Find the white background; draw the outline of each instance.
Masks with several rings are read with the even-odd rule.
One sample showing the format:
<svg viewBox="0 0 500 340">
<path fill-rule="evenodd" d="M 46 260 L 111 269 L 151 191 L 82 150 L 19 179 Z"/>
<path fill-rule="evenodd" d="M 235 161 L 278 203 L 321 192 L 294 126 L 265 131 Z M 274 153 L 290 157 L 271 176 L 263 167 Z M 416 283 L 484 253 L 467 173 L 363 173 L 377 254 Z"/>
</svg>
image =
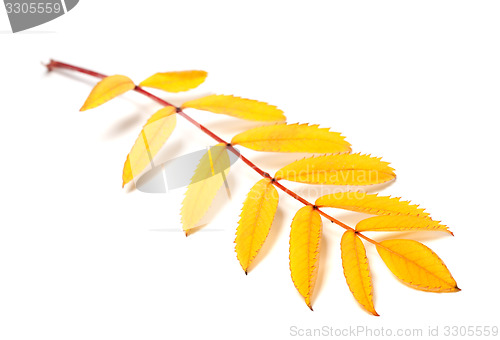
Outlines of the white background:
<svg viewBox="0 0 500 340">
<path fill-rule="evenodd" d="M 216 338 L 226 339 L 289 338 L 291 325 L 302 328 L 367 326 L 375 329 L 422 328 L 425 335 L 429 327 L 498 325 L 498 160 L 498 126 L 500 79 L 500 4 L 496 1 L 284 1 L 136 1 L 81 1 L 72 11 L 58 19 L 20 34 L 11 34 L 5 10 L 0 8 L 0 150 L 1 158 L 0 267 L 0 339 L 151 339 Z M 96 79 L 72 73 L 46 73 L 41 64 L 54 58 L 109 74 L 126 74 L 138 82 L 156 72 L 191 69 L 207 69 L 210 78 L 193 94 L 219 93 L 233 94 L 272 103 L 285 111 L 289 122 L 310 122 L 342 132 L 356 151 L 381 156 L 395 167 L 398 181 L 381 192 L 417 202 L 454 231 L 455 238 L 442 233 L 404 233 L 399 237 L 417 239 L 432 248 L 446 263 L 463 291 L 452 294 L 425 293 L 407 288 L 393 277 L 370 244 L 366 245 L 374 279 L 377 319 L 363 311 L 351 296 L 342 273 L 339 245 L 342 229 L 325 221 L 320 275 L 314 297 L 314 313 L 309 310 L 293 286 L 288 269 L 288 238 L 290 221 L 300 204 L 284 194 L 269 238 L 249 275 L 245 276 L 235 257 L 233 240 L 241 204 L 248 190 L 260 178 L 240 161 L 232 169 L 229 178 L 233 200 L 218 208 L 206 230 L 186 238 L 181 231 L 179 212 L 182 190 L 165 195 L 153 195 L 121 188 L 122 164 L 144 122 L 159 106 L 133 92 L 90 112 L 78 112 Z M 161 156 L 167 158 L 206 147 L 213 141 L 181 119 Z M 191 114 L 226 139 L 254 124 L 202 112 Z M 242 149 L 244 154 L 271 172 L 292 157 L 261 154 Z M 341 219 L 355 224 L 356 215 L 332 210 Z M 187 95 L 160 95 L 181 103 Z M 383 239 L 389 235 L 371 234 L 372 238 Z"/>
</svg>

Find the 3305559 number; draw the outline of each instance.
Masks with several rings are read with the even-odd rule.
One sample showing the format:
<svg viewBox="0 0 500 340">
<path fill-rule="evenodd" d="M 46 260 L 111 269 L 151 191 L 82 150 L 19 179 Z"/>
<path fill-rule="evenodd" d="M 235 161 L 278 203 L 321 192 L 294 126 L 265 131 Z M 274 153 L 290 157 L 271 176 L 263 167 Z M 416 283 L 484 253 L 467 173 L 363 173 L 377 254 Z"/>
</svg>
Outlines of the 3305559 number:
<svg viewBox="0 0 500 340">
<path fill-rule="evenodd" d="M 497 326 L 445 326 L 443 336 L 475 336 L 477 337 L 482 336 L 498 336 L 499 330 Z"/>
<path fill-rule="evenodd" d="M 31 14 L 41 14 L 45 13 L 49 14 L 54 13 L 59 13 L 63 10 L 61 4 L 57 3 L 46 3 L 42 2 L 36 3 L 20 3 L 16 2 L 10 3 L 8 2 L 5 4 L 8 14 L 14 13 L 15 14 L 23 13 L 24 14 L 30 13 Z"/>
</svg>

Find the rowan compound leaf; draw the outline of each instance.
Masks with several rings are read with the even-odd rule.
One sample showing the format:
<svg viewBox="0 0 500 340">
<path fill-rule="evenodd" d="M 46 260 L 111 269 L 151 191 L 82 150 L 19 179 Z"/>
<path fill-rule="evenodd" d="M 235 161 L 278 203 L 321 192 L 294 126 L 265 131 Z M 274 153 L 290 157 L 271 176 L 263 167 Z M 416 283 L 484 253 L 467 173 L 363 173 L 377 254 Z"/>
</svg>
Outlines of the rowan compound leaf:
<svg viewBox="0 0 500 340">
<path fill-rule="evenodd" d="M 448 230 L 447 226 L 441 224 L 440 221 L 433 221 L 430 217 L 424 216 L 391 215 L 390 215 L 384 216 L 377 216 L 365 219 L 359 222 L 356 226 L 356 231 L 408 231 L 412 230 L 443 231 L 453 234 Z"/>
<path fill-rule="evenodd" d="M 308 307 L 312 310 L 311 302 L 311 298 L 317 277 L 319 262 L 322 223 L 320 215 L 317 210 L 310 206 L 305 206 L 298 211 L 294 217 L 291 225 L 290 240 L 290 255 L 289 255 L 291 275 L 293 282 L 299 293 L 303 296 Z"/>
<path fill-rule="evenodd" d="M 277 191 L 270 179 L 266 178 L 256 183 L 250 191 L 245 201 L 242 209 L 241 216 L 237 229 L 235 243 L 235 248 L 239 262 L 246 274 L 250 264 L 255 257 L 262 246 L 270 230 L 278 204 L 279 196 Z"/>
<path fill-rule="evenodd" d="M 367 155 L 355 154 L 339 154 L 337 155 L 328 155 L 306 158 L 292 163 L 282 168 L 276 174 L 274 178 L 310 184 L 343 185 L 369 185 L 387 182 L 395 178 L 394 169 L 389 166 L 389 163 L 383 161 L 379 158 Z"/>
<path fill-rule="evenodd" d="M 320 207 L 330 207 L 377 215 L 398 215 L 423 216 L 427 216 L 430 215 L 417 205 L 412 204 L 408 201 L 402 201 L 399 197 L 379 196 L 376 194 L 369 194 L 361 192 L 350 191 L 326 195 L 321 197 L 316 200 L 315 204 Z"/>
<path fill-rule="evenodd" d="M 201 98 L 186 102 L 182 106 L 182 108 L 192 108 L 232 116 L 238 118 L 255 121 L 285 121 L 286 119 L 281 110 L 276 107 L 263 102 L 237 97 L 230 95 L 210 95 Z"/>
<path fill-rule="evenodd" d="M 191 179 L 191 183 L 186 190 L 185 197 L 182 203 L 181 214 L 181 219 L 184 230 L 187 236 L 192 229 L 200 225 L 197 224 L 206 213 L 216 195 L 217 192 L 223 184 L 229 170 L 230 160 L 227 148 L 224 144 L 219 144 L 208 149 L 206 154 L 202 157 Z"/>
<path fill-rule="evenodd" d="M 197 87 L 204 82 L 207 76 L 207 72 L 199 70 L 191 70 L 189 71 L 179 71 L 173 72 L 157 73 L 141 82 L 139 86 L 144 87 L 150 87 L 174 93 L 186 91 Z"/>
<path fill-rule="evenodd" d="M 395 276 L 413 288 L 420 290 L 432 292 L 455 292 L 460 291 L 454 279 L 444 263 L 430 248 L 414 240 L 402 239 L 392 239 L 380 242 L 377 246 L 377 250 L 383 261 Z"/>
<path fill-rule="evenodd" d="M 232 144 L 238 144 L 253 150 L 261 151 L 280 152 L 297 152 L 320 153 L 343 153 L 351 151 L 351 146 L 340 133 L 331 131 L 327 128 L 319 128 L 318 125 L 298 124 L 278 124 L 276 125 L 264 126 L 251 129 L 237 135 L 232 140 Z"/>
<path fill-rule="evenodd" d="M 370 274 L 368 261 L 363 243 L 353 230 L 347 230 L 343 235 L 341 241 L 341 250 L 342 264 L 344 271 L 344 275 L 350 290 L 355 298 L 367 311 L 376 316 L 378 315 L 374 308 L 373 301 L 372 282 Z"/>
<path fill-rule="evenodd" d="M 151 116 L 141 131 L 125 162 L 122 177 L 124 186 L 145 170 L 147 166 L 153 163 L 153 159 L 172 133 L 176 125 L 176 112 L 174 107 L 169 106 L 161 109 Z"/>
<path fill-rule="evenodd" d="M 103 79 L 94 87 L 83 105 L 79 111 L 83 111 L 91 109 L 101 105 L 110 100 L 126 92 L 135 88 L 134 82 L 129 78 L 125 76 L 121 75 L 112 75 L 114 76 L 109 76 Z"/>
</svg>

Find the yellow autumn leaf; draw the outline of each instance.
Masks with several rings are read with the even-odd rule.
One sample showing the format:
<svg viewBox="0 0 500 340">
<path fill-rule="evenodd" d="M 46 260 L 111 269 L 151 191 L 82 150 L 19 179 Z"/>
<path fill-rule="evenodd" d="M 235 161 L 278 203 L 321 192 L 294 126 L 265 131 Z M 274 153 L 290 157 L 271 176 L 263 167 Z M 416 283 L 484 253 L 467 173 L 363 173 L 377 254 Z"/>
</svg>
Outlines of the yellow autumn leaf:
<svg viewBox="0 0 500 340">
<path fill-rule="evenodd" d="M 291 275 L 294 284 L 299 293 L 303 296 L 308 307 L 312 310 L 311 302 L 311 298 L 317 278 L 319 263 L 322 223 L 320 215 L 312 206 L 305 206 L 298 211 L 294 217 L 291 225 L 290 240 L 290 252 L 289 256 Z"/>
<path fill-rule="evenodd" d="M 332 153 L 343 153 L 351 151 L 351 146 L 340 133 L 331 131 L 327 128 L 319 128 L 318 125 L 298 124 L 278 124 L 267 126 L 257 127 L 238 134 L 231 140 L 233 145 L 237 144 L 253 150 L 261 151 L 284 152 Z"/>
<path fill-rule="evenodd" d="M 283 115 L 283 111 L 272 105 L 254 100 L 246 99 L 229 95 L 210 95 L 201 98 L 186 102 L 182 106 L 182 108 L 192 108 L 200 110 L 223 114 L 243 119 L 257 121 L 285 121 L 286 117 Z"/>
<path fill-rule="evenodd" d="M 365 219 L 359 222 L 356 226 L 356 231 L 407 231 L 411 230 L 444 231 L 452 234 L 452 232 L 448 230 L 447 226 L 441 224 L 440 221 L 435 221 L 427 216 L 390 215 L 384 216 L 377 216 Z"/>
<path fill-rule="evenodd" d="M 342 264 L 344 271 L 344 275 L 350 290 L 355 298 L 367 311 L 376 316 L 379 314 L 375 311 L 373 300 L 372 282 L 370 274 L 368 261 L 363 243 L 353 230 L 347 230 L 343 235 L 341 241 L 341 252 Z"/>
<path fill-rule="evenodd" d="M 380 242 L 377 246 L 377 250 L 383 261 L 395 276 L 413 288 L 420 290 L 431 292 L 455 292 L 460 291 L 455 280 L 443 262 L 430 248 L 416 241 L 407 239 L 392 239 Z"/>
<path fill-rule="evenodd" d="M 129 78 L 125 76 L 121 75 L 112 75 L 114 76 L 109 76 L 103 79 L 94 87 L 83 105 L 79 111 L 83 111 L 94 108 L 101 105 L 110 100 L 126 92 L 135 88 L 134 82 Z"/>
<path fill-rule="evenodd" d="M 403 201 L 398 197 L 382 196 L 378 196 L 378 194 L 369 194 L 361 192 L 350 191 L 326 195 L 321 197 L 316 200 L 315 204 L 320 207 L 330 207 L 370 214 L 379 215 L 396 215 L 427 216 L 430 215 L 417 205 L 412 204 L 408 201 Z"/>
<path fill-rule="evenodd" d="M 235 244 L 235 250 L 239 261 L 246 274 L 250 264 L 255 257 L 262 246 L 270 230 L 278 204 L 279 196 L 277 191 L 270 179 L 266 178 L 256 183 L 249 192 L 243 206 L 236 234 Z"/>
<path fill-rule="evenodd" d="M 149 164 L 153 165 L 153 159 L 172 133 L 176 125 L 176 109 L 170 105 L 159 110 L 151 116 L 141 131 L 136 141 L 128 155 L 124 165 L 122 177 L 124 186 L 140 174 Z"/>
<path fill-rule="evenodd" d="M 189 71 L 179 71 L 173 72 L 157 73 L 141 82 L 138 86 L 145 87 L 149 87 L 163 90 L 169 92 L 175 93 L 189 90 L 197 87 L 204 82 L 207 76 L 207 72 L 199 70 L 191 70 Z"/>
<path fill-rule="evenodd" d="M 198 223 L 207 211 L 216 195 L 217 192 L 223 184 L 229 170 L 230 162 L 228 151 L 224 144 L 219 144 L 208 149 L 206 154 L 202 157 L 193 175 L 186 191 L 181 210 L 181 219 L 184 230 L 187 236 L 192 228 L 199 227 Z"/>
<path fill-rule="evenodd" d="M 373 157 L 369 155 L 353 154 L 339 154 L 337 155 L 328 155 L 306 158 L 292 163 L 282 168 L 276 173 L 275 178 L 303 183 L 314 184 L 339 185 L 367 185 L 384 183 L 395 178 L 394 169 L 390 167 L 388 162 L 381 161 L 381 158 Z"/>
</svg>

